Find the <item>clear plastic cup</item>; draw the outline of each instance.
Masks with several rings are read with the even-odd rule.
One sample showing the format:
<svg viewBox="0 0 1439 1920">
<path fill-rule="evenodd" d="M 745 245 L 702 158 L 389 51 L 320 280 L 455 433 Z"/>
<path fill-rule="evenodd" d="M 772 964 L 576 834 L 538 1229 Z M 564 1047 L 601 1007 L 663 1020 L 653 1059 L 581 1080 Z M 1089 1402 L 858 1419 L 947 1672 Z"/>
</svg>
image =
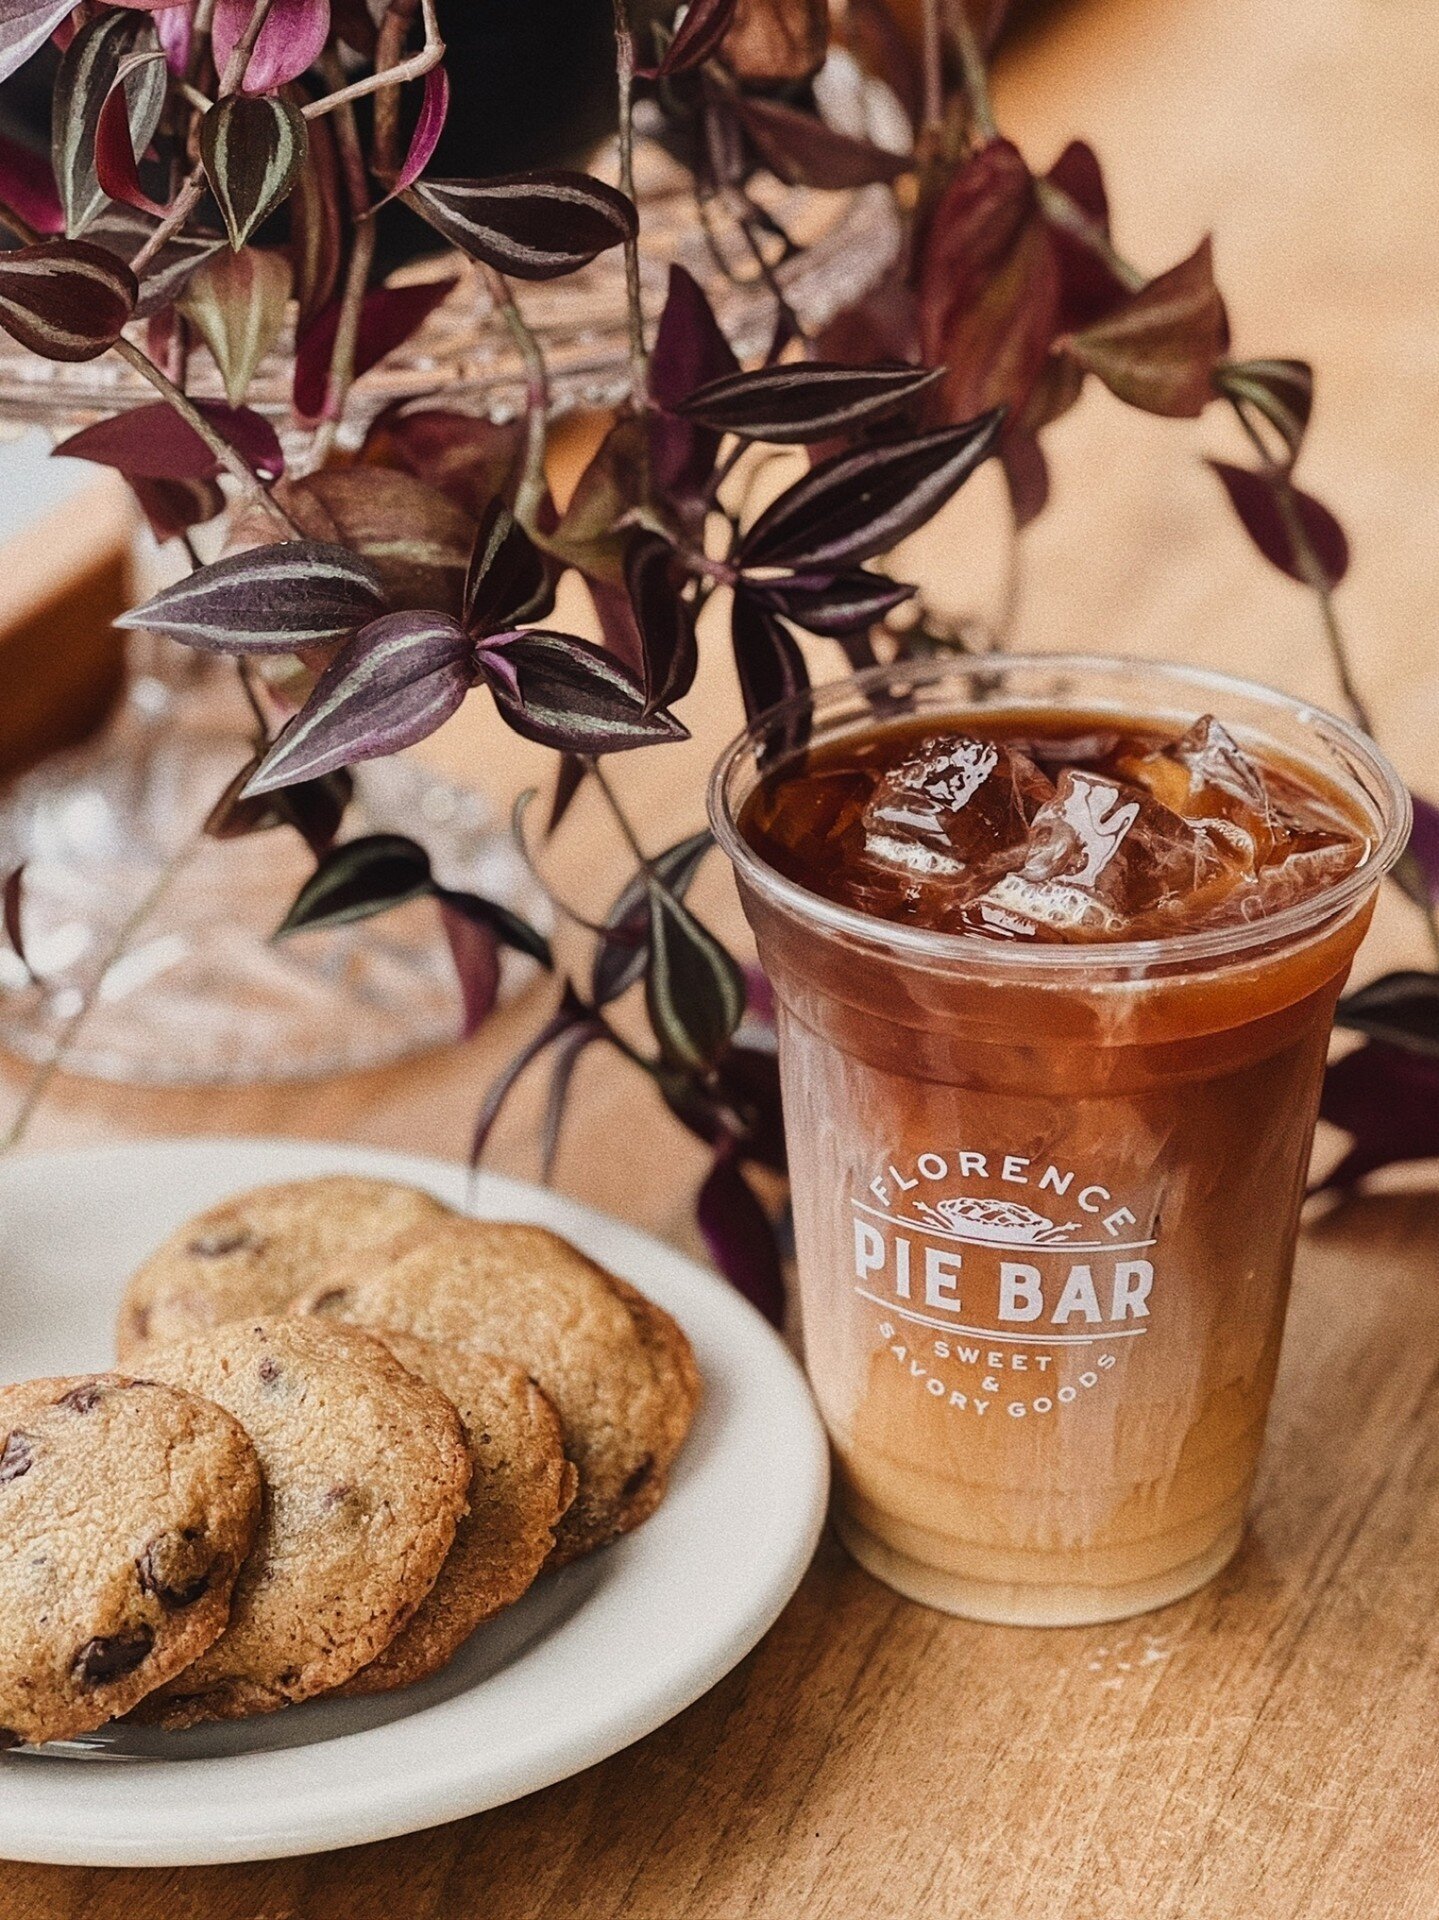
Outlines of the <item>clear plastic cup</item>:
<svg viewBox="0 0 1439 1920">
<path fill-rule="evenodd" d="M 952 1612 L 1002 1623 L 1075 1624 L 1123 1617 L 1174 1601 L 1214 1576 L 1238 1547 L 1270 1400 L 1333 1009 L 1387 871 L 1405 846 L 1411 814 L 1404 786 L 1370 741 L 1340 719 L 1271 690 L 1215 674 L 1135 661 L 1050 656 L 943 660 L 885 668 L 829 685 L 763 718 L 724 753 L 711 784 L 711 813 L 776 996 L 807 1367 L 838 1458 L 836 1526 L 856 1559 L 903 1594 Z M 799 720 L 815 747 L 904 715 L 963 727 L 965 712 L 1005 710 L 1183 728 L 1203 713 L 1214 714 L 1245 749 L 1343 799 L 1368 839 L 1360 864 L 1337 881 L 1261 920 L 1126 944 L 1045 945 L 925 931 L 856 913 L 793 884 L 757 856 L 737 825 L 764 758 Z"/>
</svg>

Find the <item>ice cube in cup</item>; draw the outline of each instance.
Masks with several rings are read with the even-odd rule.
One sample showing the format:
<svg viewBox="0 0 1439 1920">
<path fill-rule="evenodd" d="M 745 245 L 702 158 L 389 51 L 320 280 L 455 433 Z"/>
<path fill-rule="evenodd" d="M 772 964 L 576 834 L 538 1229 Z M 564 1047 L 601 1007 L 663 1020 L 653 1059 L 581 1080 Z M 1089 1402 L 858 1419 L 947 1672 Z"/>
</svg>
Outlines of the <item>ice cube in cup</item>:
<svg viewBox="0 0 1439 1920">
<path fill-rule="evenodd" d="M 1034 938 L 1040 931 L 1077 937 L 1116 934 L 1128 923 L 1167 909 L 1190 909 L 1202 898 L 1206 905 L 1233 875 L 1207 833 L 1156 800 L 1148 790 L 1074 767 L 1063 770 L 1054 797 L 1041 808 L 1031 823 L 1023 863 L 997 880 L 973 904 L 969 923 L 975 931 Z"/>
<path fill-rule="evenodd" d="M 956 734 L 924 738 L 907 758 L 883 772 L 864 811 L 865 855 L 869 861 L 924 882 L 969 883 L 975 891 L 1019 854 L 1030 822 L 1053 793 L 1052 785 L 1025 753 L 1001 744 Z"/>
</svg>

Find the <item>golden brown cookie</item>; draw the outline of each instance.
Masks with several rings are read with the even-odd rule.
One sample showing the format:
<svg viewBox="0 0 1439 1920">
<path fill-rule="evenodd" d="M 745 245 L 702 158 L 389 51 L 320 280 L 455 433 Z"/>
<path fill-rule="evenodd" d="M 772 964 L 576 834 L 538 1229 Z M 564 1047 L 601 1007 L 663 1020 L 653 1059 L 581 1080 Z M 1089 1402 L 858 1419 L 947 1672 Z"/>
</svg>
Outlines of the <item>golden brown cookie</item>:
<svg viewBox="0 0 1439 1920">
<path fill-rule="evenodd" d="M 276 1318 L 232 1323 L 188 1342 L 147 1353 L 147 1364 L 158 1377 L 215 1401 L 241 1421 L 253 1442 L 265 1480 L 266 1498 L 256 1543 L 236 1582 L 230 1627 L 192 1667 L 142 1703 L 137 1717 L 173 1726 L 267 1712 L 341 1685 L 377 1657 L 408 1621 L 435 1582 L 465 1508 L 473 1465 L 457 1412 L 445 1397 L 405 1368 L 380 1342 L 353 1328 Z"/>
<path fill-rule="evenodd" d="M 540 1385 L 560 1416 L 567 1455 L 579 1470 L 578 1494 L 557 1529 L 552 1564 L 562 1564 L 641 1523 L 657 1506 L 699 1400 L 700 1382 L 687 1339 L 669 1316 L 548 1230 L 539 1227 L 456 1218 L 411 1237 L 387 1262 L 374 1262 L 348 1280 L 318 1284 L 296 1301 L 294 1311 L 491 1351 L 521 1367 Z"/>
<path fill-rule="evenodd" d="M 171 1386 L 101 1374 L 34 1381 L 0 1389 L 0 1746 L 75 1737 L 123 1713 L 206 1651 L 226 1628 L 236 1575 L 253 1542 L 261 1508 L 261 1476 L 254 1450 L 238 1422 L 219 1408 Z"/>
<path fill-rule="evenodd" d="M 446 1396 L 458 1410 L 474 1465 L 469 1511 L 457 1528 L 453 1546 L 431 1590 L 409 1622 L 379 1656 L 339 1690 L 347 1694 L 368 1694 L 409 1685 L 440 1669 L 482 1621 L 516 1601 L 529 1588 L 553 1547 L 555 1526 L 573 1499 L 578 1476 L 563 1452 L 559 1420 L 548 1400 L 521 1369 L 490 1354 L 388 1332 L 380 1336 L 403 1365 Z"/>
<path fill-rule="evenodd" d="M 328 1176 L 262 1187 L 229 1199 L 190 1220 L 157 1249 L 134 1274 L 123 1296 L 117 1329 L 117 1354 L 126 1362 L 147 1344 L 180 1341 L 220 1324 L 282 1311 L 295 1295 L 358 1256 L 383 1251 L 415 1228 L 454 1217 L 439 1201 L 417 1189 L 382 1180 L 343 1176 Z"/>
</svg>

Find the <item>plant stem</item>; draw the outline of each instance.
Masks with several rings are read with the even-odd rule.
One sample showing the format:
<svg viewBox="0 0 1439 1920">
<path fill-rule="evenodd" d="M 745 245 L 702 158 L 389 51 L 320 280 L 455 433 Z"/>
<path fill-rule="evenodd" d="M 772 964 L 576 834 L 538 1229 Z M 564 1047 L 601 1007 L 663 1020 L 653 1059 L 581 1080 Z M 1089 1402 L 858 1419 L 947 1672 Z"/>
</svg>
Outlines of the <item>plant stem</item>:
<svg viewBox="0 0 1439 1920">
<path fill-rule="evenodd" d="M 922 33 L 922 134 L 934 137 L 940 132 L 943 119 L 943 32 L 941 16 L 941 0 L 923 0 Z"/>
<path fill-rule="evenodd" d="M 204 193 L 205 179 L 203 167 L 197 162 L 181 187 L 170 209 L 130 261 L 131 269 L 138 279 L 167 242 L 183 228 Z"/>
<path fill-rule="evenodd" d="M 998 131 L 989 95 L 986 64 L 965 0 L 944 0 L 947 27 L 959 57 L 965 93 L 972 125 L 984 142 L 995 138 Z"/>
<path fill-rule="evenodd" d="M 275 0 L 254 0 L 253 8 L 242 35 L 233 49 L 219 82 L 218 90 L 221 97 L 241 89 L 247 73 L 250 58 Z"/>
<path fill-rule="evenodd" d="M 18 240 L 24 245 L 38 244 L 40 237 L 36 231 L 16 212 L 6 202 L 0 201 L 0 223 Z"/>
<path fill-rule="evenodd" d="M 1122 286 L 1130 293 L 1139 292 L 1147 283 L 1146 276 L 1118 253 L 1104 231 L 1067 192 L 1042 176 L 1036 176 L 1035 186 L 1043 211 L 1050 222 L 1084 245 L 1108 266 Z"/>
<path fill-rule="evenodd" d="M 380 178 L 389 181 L 398 171 L 401 163 L 400 144 L 399 87 L 391 86 L 376 95 L 373 113 L 372 149 L 374 170 Z M 419 8 L 419 0 L 390 0 L 378 33 L 375 66 L 377 72 L 387 72 L 399 65 L 404 45 Z"/>
<path fill-rule="evenodd" d="M 219 434 L 189 399 L 140 348 L 122 335 L 111 349 L 137 371 L 186 422 L 230 475 L 237 480 L 245 497 L 262 505 L 280 522 L 290 536 L 302 539 L 303 533 L 239 451 Z"/>
<path fill-rule="evenodd" d="M 620 189 L 634 204 L 635 196 L 633 157 L 633 109 L 632 92 L 635 67 L 634 43 L 627 0 L 613 0 L 613 11 L 619 120 L 618 137 Z M 633 234 L 627 236 L 624 247 L 632 400 L 637 408 L 643 405 L 647 389 L 647 363 L 642 306 L 638 238 Z"/>
<path fill-rule="evenodd" d="M 425 45 L 405 61 L 345 85 L 302 108 L 303 118 L 314 119 L 350 105 L 358 99 L 396 87 L 423 76 L 440 63 L 445 53 L 445 44 L 440 33 L 434 0 L 420 0 L 425 32 Z"/>
<path fill-rule="evenodd" d="M 604 796 L 619 827 L 629 849 L 639 866 L 648 874 L 652 873 L 652 865 L 649 857 L 644 851 L 617 795 L 614 790 L 597 756 L 584 756 L 589 770 Z"/>
<path fill-rule="evenodd" d="M 127 950 L 134 937 L 158 905 L 198 843 L 191 838 L 167 859 L 150 888 L 123 922 L 82 1002 L 61 1028 L 49 1057 L 33 1076 L 8 1129 L 0 1143 L 0 1156 L 9 1153 L 21 1142 L 47 1090 L 65 1062 L 112 968 Z"/>
<path fill-rule="evenodd" d="M 526 371 L 526 438 L 524 463 L 516 495 L 515 511 L 518 522 L 532 533 L 546 492 L 545 458 L 549 395 L 548 373 L 539 341 L 526 323 L 506 278 L 497 270 L 481 262 L 492 300 L 504 319 Z"/>
<path fill-rule="evenodd" d="M 354 237 L 342 290 L 335 337 L 331 352 L 321 419 L 311 445 L 310 458 L 313 467 L 323 466 L 333 449 L 353 380 L 361 314 L 375 255 L 377 237 L 364 154 L 352 104 L 340 105 L 336 118 L 336 140 Z M 320 67 L 328 82 L 343 76 L 334 55 L 327 55 Z"/>
</svg>

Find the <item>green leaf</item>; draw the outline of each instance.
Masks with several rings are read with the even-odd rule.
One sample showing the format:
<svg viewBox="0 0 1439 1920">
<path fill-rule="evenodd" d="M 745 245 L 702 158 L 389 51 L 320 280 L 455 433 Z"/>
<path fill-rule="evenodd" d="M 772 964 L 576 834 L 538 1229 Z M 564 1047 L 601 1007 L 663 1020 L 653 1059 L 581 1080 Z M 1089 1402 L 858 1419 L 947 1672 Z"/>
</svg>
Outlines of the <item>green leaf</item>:
<svg viewBox="0 0 1439 1920">
<path fill-rule="evenodd" d="M 744 1014 L 745 990 L 742 972 L 730 954 L 678 899 L 656 884 L 649 889 L 650 961 L 646 982 L 646 998 L 650 1021 L 665 1058 L 671 1065 L 696 1071 L 707 1071 L 719 1059 Z"/>
<path fill-rule="evenodd" d="M 200 147 L 205 173 L 226 224 L 232 246 L 237 252 L 264 219 L 288 198 L 307 155 L 306 123 L 296 106 L 281 97 L 232 94 L 212 106 L 201 124 Z"/>
<path fill-rule="evenodd" d="M 289 259 L 275 251 L 245 248 L 237 252 L 224 251 L 204 262 L 191 277 L 178 305 L 208 346 L 224 381 L 227 398 L 236 407 L 242 402 L 257 366 L 279 337 L 285 318 L 292 277 Z"/>
<path fill-rule="evenodd" d="M 428 855 L 416 842 L 400 835 L 381 833 L 346 842 L 325 855 L 300 891 L 274 937 L 278 939 L 298 931 L 340 926 L 378 914 L 430 893 L 433 885 Z"/>
</svg>

